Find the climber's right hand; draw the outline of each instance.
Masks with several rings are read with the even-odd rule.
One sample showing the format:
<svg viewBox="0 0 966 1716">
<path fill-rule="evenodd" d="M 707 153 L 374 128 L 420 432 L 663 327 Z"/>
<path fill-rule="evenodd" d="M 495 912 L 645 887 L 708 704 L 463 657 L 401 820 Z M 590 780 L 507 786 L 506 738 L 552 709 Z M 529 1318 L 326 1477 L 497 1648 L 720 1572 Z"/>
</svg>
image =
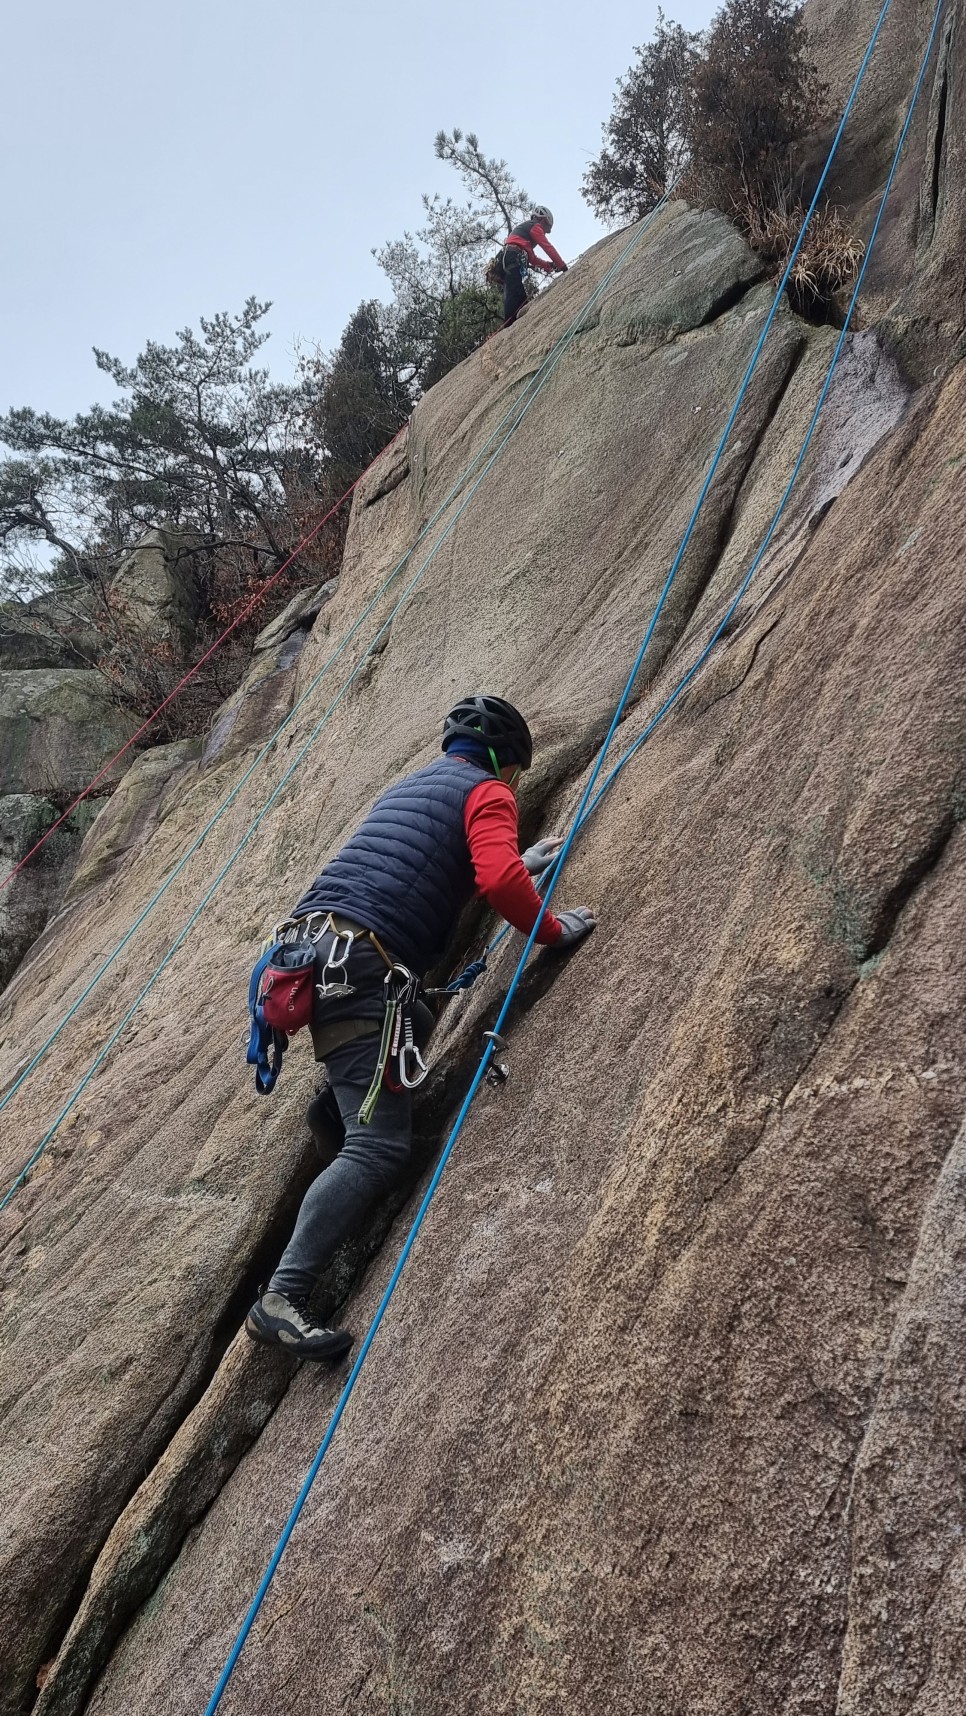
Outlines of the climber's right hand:
<svg viewBox="0 0 966 1716">
<path fill-rule="evenodd" d="M 559 950 L 570 950 L 592 933 L 596 926 L 596 919 L 592 911 L 585 907 L 580 907 L 556 914 L 562 928 L 561 938 L 552 945 Z"/>
<path fill-rule="evenodd" d="M 539 840 L 525 850 L 522 855 L 522 861 L 529 874 L 538 877 L 547 869 L 563 847 L 564 841 L 562 837 L 550 836 Z"/>
</svg>

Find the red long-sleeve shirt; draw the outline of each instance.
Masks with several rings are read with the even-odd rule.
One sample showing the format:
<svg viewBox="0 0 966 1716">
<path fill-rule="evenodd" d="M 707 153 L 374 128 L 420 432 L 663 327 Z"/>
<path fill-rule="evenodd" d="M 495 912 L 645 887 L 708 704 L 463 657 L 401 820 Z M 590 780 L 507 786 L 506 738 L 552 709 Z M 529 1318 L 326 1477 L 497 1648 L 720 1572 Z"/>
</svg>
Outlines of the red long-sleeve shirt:
<svg viewBox="0 0 966 1716">
<path fill-rule="evenodd" d="M 524 249 L 532 266 L 544 272 L 551 273 L 555 267 L 559 270 L 566 270 L 566 264 L 554 248 L 540 223 L 534 222 L 530 226 L 531 242 L 517 232 L 510 233 L 507 243 L 519 246 Z M 548 263 L 535 254 L 534 245 L 539 245 L 552 260 Z"/>
<path fill-rule="evenodd" d="M 520 856 L 516 798 L 507 783 L 494 777 L 485 779 L 470 792 L 464 807 L 464 825 L 478 887 L 488 904 L 518 930 L 526 934 L 532 929 L 541 907 L 541 900 Z M 548 910 L 544 916 L 536 939 L 540 945 L 554 945 L 561 939 L 562 927 L 558 919 Z"/>
</svg>

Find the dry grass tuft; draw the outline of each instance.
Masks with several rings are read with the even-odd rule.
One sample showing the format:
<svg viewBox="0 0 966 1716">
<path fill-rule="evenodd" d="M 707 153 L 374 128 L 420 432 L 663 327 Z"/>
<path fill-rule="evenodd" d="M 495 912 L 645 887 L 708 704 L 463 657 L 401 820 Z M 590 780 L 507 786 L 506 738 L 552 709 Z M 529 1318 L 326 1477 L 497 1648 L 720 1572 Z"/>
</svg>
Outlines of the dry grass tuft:
<svg viewBox="0 0 966 1716">
<path fill-rule="evenodd" d="M 852 286 L 857 279 L 865 248 L 850 229 L 840 209 L 827 203 L 815 211 L 789 277 L 789 292 L 797 308 L 813 317 L 820 309 L 829 314 L 835 309 L 838 295 Z M 777 274 L 781 274 L 787 265 L 805 217 L 803 206 L 783 201 L 779 206 L 770 208 L 750 200 L 735 212 L 752 248 L 774 265 Z"/>
</svg>

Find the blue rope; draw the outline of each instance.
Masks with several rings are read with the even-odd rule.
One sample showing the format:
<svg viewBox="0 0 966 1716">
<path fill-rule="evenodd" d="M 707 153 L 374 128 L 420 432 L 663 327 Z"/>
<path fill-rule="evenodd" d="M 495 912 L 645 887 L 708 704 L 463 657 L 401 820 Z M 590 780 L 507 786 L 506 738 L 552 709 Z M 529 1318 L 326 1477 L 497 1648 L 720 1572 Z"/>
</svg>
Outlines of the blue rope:
<svg viewBox="0 0 966 1716">
<path fill-rule="evenodd" d="M 584 319 L 641 239 L 663 205 L 659 204 L 626 244 L 533 378 L 513 406 L 500 422 L 509 426 L 410 583 L 374 636 L 362 657 L 311 733 L 176 938 L 129 1009 L 107 1039 L 104 1046 L 2 1198 L 0 1212 L 6 1207 L 53 1139 L 58 1128 L 104 1062 L 123 1031 L 174 956 L 284 788 L 351 687 L 469 505 L 583 325 Z M 0 1102 L 0 1111 L 6 1106 L 152 910 L 231 803 L 345 645 L 351 630 L 201 833 L 51 1035 Z M 382 591 L 372 598 L 352 630 L 356 630 Z M 390 577 L 394 578 L 413 554 L 411 549 Z M 467 474 L 450 494 L 456 495 Z M 449 500 L 434 515 L 438 519 Z M 478 463 L 480 454 L 467 469 Z M 492 444 L 492 435 L 483 449 Z"/>
<path fill-rule="evenodd" d="M 584 825 L 621 772 L 676 703 L 708 657 L 732 618 L 766 554 L 791 495 L 810 445 L 847 337 L 898 166 L 919 97 L 941 17 L 944 0 L 938 0 L 930 35 L 914 88 L 906 118 L 882 195 L 868 244 L 826 377 L 800 452 L 787 485 L 765 536 L 746 575 L 722 618 L 698 657 L 624 756 L 606 777 L 584 814 L 580 826 Z"/>
<path fill-rule="evenodd" d="M 670 575 L 624 687 L 607 735 L 547 885 L 538 915 L 518 962 L 506 996 L 426 1192 L 342 1392 L 322 1442 L 313 1461 L 204 1713 L 214 1716 L 230 1678 L 350 1398 L 365 1360 L 394 1292 L 495 1050 L 494 1040 L 505 1023 L 539 930 L 635 683 L 646 648 L 671 582 Z M 892 0 L 885 0 L 845 111 L 847 118 Z M 819 188 L 827 175 L 844 126 L 840 124 Z M 736 409 L 729 419 L 725 440 L 737 414 Z M 745 391 L 751 374 L 751 365 L 741 388 Z M 814 199 L 805 222 L 806 226 L 816 205 Z M 788 276 L 787 268 L 779 290 L 783 292 Z M 804 229 L 791 260 L 798 254 Z M 680 564 L 680 551 L 673 570 Z"/>
</svg>

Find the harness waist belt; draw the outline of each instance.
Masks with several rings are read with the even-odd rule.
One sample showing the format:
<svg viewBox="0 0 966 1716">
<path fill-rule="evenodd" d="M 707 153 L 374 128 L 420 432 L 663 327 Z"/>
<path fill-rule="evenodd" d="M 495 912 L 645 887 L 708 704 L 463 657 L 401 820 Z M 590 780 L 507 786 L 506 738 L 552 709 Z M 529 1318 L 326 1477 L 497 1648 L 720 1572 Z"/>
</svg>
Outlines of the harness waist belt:
<svg viewBox="0 0 966 1716">
<path fill-rule="evenodd" d="M 310 1027 L 316 1061 L 323 1062 L 328 1054 L 352 1041 L 377 1035 L 381 1028 L 378 1020 L 365 1018 L 361 1019 L 349 1018 Z"/>
<path fill-rule="evenodd" d="M 319 911 L 297 918 L 292 918 L 277 926 L 274 939 L 288 939 L 288 933 L 294 930 L 297 934 L 291 939 L 298 939 L 304 935 L 316 942 L 328 931 L 341 936 L 350 935 L 356 940 L 367 940 L 374 948 L 389 970 L 397 963 L 373 931 L 336 913 Z"/>
</svg>

